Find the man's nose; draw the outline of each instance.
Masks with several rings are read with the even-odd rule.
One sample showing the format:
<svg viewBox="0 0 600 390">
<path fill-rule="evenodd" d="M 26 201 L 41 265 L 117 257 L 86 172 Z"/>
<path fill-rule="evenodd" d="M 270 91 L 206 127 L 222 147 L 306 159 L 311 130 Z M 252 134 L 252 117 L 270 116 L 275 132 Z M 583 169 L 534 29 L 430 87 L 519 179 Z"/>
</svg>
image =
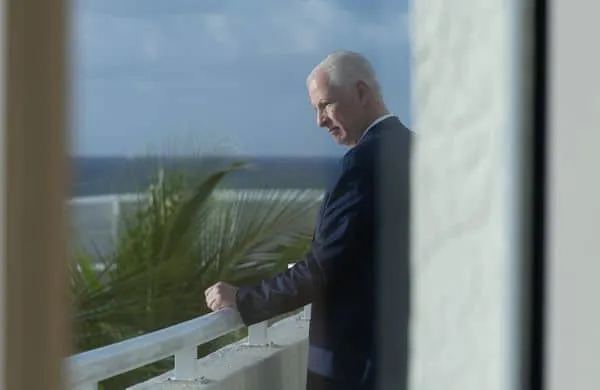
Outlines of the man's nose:
<svg viewBox="0 0 600 390">
<path fill-rule="evenodd" d="M 317 122 L 320 128 L 321 127 L 326 127 L 329 121 L 329 118 L 323 112 L 319 112 L 317 115 Z"/>
</svg>

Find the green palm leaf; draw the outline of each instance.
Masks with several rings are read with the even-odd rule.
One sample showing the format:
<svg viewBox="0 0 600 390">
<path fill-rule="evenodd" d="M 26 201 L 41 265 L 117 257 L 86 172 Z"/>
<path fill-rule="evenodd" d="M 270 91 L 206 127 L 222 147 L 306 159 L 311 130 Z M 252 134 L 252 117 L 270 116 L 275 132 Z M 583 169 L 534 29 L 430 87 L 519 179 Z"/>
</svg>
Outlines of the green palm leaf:
<svg viewBox="0 0 600 390">
<path fill-rule="evenodd" d="M 160 258 L 164 260 L 177 253 L 182 244 L 189 235 L 192 222 L 198 214 L 218 185 L 227 174 L 245 167 L 244 163 L 234 163 L 229 168 L 216 172 L 200 183 L 191 193 L 188 199 L 180 204 L 179 207 L 168 226 L 164 243 L 162 247 Z"/>
</svg>

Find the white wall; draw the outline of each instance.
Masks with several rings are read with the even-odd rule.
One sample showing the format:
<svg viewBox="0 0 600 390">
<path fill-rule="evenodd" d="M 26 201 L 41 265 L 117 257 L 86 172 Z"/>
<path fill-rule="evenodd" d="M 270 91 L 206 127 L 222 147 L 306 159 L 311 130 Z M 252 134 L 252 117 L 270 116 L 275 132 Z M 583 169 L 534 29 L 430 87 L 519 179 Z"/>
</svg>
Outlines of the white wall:
<svg viewBox="0 0 600 390">
<path fill-rule="evenodd" d="M 514 280 L 512 273 L 517 260 L 511 252 L 511 224 L 512 210 L 509 138 L 518 124 L 513 121 L 511 59 L 514 55 L 511 43 L 511 2 L 496 0 L 413 0 L 413 90 L 414 126 L 418 136 L 414 158 L 413 271 L 414 279 L 411 376 L 411 390 L 512 390 L 509 364 L 513 346 L 511 336 L 514 302 L 509 299 Z"/>
<path fill-rule="evenodd" d="M 108 256 L 113 250 L 119 231 L 125 227 L 125 219 L 133 214 L 138 207 L 140 202 L 144 202 L 147 198 L 145 194 L 111 194 L 106 195 L 77 197 L 70 199 L 68 203 L 70 235 L 69 245 L 74 252 L 78 250 L 90 254 L 100 253 Z M 269 204 L 273 197 L 280 196 L 284 198 L 292 196 L 296 193 L 302 193 L 303 189 L 295 190 L 219 190 L 215 191 L 216 198 L 222 202 L 233 202 L 244 199 L 255 204 L 258 208 L 262 204 Z M 304 197 L 297 196 L 286 199 L 301 199 L 309 204 L 323 197 L 323 191 L 314 190 L 307 192 Z M 312 224 L 316 215 L 316 206 L 313 211 L 306 214 L 307 224 Z M 262 203 L 267 199 L 268 203 Z"/>
<path fill-rule="evenodd" d="M 524 43 L 525 32 L 535 27 L 531 24 L 515 35 L 519 23 L 513 12 L 516 4 L 526 7 L 529 1 L 414 0 L 414 86 L 415 128 L 420 138 L 416 149 L 414 263 L 416 282 L 414 305 L 412 380 L 413 389 L 492 389 L 511 388 L 507 379 L 514 345 L 511 301 L 516 307 L 520 303 L 511 288 L 517 289 L 515 260 L 510 254 L 514 238 L 511 233 L 510 204 L 501 198 L 511 196 L 508 173 L 519 151 L 516 143 L 511 157 L 507 136 L 514 136 L 517 124 L 510 105 L 517 87 L 511 77 L 510 57 L 516 61 L 523 57 L 511 44 L 511 36 Z M 547 258 L 547 295 L 545 375 L 548 389 L 597 389 L 600 382 L 600 310 L 596 301 L 600 293 L 600 249 L 598 237 L 600 214 L 600 129 L 600 56 L 593 39 L 600 33 L 597 17 L 600 7 L 597 2 L 582 0 L 550 1 L 551 47 L 549 61 L 548 154 L 547 235 L 545 239 Z M 522 105 L 524 112 L 530 109 L 526 103 Z"/>
</svg>

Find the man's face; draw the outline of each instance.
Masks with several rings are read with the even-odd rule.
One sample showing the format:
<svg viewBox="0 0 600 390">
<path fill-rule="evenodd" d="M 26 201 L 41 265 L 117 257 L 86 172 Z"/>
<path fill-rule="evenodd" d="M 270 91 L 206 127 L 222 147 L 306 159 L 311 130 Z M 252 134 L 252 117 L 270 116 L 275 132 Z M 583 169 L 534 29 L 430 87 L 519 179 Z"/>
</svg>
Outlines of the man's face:
<svg viewBox="0 0 600 390">
<path fill-rule="evenodd" d="M 308 87 L 311 104 L 315 109 L 317 118 L 317 124 L 321 127 L 327 129 L 330 135 L 340 144 L 348 146 L 354 146 L 364 130 L 364 125 L 361 120 L 364 115 L 362 114 L 363 106 L 358 88 L 331 86 L 325 73 L 319 71 L 314 78 L 310 81 Z"/>
</svg>

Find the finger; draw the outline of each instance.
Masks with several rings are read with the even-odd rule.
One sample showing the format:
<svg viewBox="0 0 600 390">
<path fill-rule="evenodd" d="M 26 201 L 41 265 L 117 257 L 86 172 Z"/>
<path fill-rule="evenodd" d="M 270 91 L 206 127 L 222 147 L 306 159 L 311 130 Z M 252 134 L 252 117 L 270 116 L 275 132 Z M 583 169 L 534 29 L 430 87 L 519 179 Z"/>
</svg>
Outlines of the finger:
<svg viewBox="0 0 600 390">
<path fill-rule="evenodd" d="M 217 310 L 220 305 L 220 301 L 218 299 L 214 298 L 212 298 L 209 303 L 209 308 L 214 311 Z"/>
<path fill-rule="evenodd" d="M 209 287 L 205 290 L 205 296 L 207 296 L 213 291 L 215 286 L 214 285 Z"/>
<path fill-rule="evenodd" d="M 217 286 L 213 286 L 206 290 L 205 294 L 207 297 L 214 296 L 218 296 L 219 294 L 219 289 Z"/>
<path fill-rule="evenodd" d="M 217 290 L 215 288 L 208 293 L 206 297 L 207 301 L 210 300 L 219 300 L 221 296 Z"/>
<path fill-rule="evenodd" d="M 215 301 L 216 299 L 216 297 L 212 294 L 211 294 L 207 296 L 206 299 L 207 304 L 208 304 Z"/>
</svg>

